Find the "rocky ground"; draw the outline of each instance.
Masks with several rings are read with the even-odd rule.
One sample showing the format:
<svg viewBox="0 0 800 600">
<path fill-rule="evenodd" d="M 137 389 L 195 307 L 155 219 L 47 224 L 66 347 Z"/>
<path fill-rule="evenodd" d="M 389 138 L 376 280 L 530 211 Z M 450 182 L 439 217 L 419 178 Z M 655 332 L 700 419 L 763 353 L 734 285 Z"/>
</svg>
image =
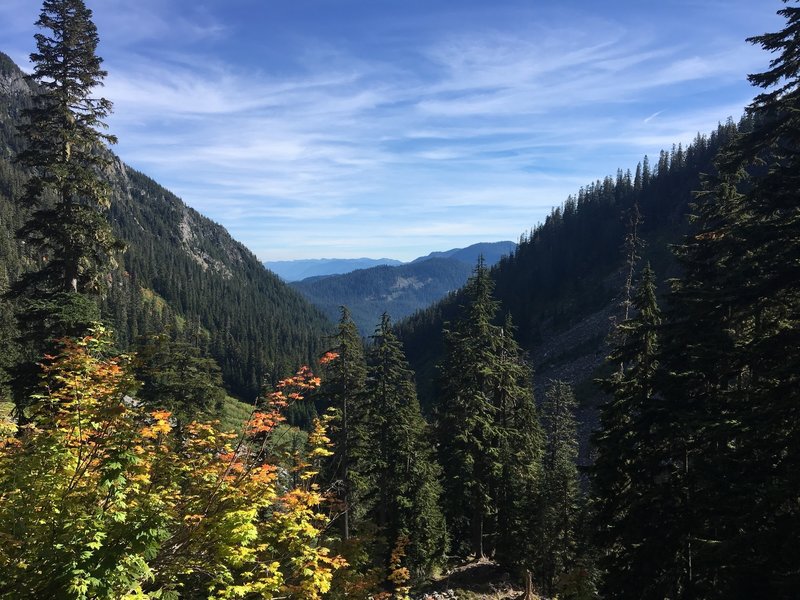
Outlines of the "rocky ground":
<svg viewBox="0 0 800 600">
<path fill-rule="evenodd" d="M 484 559 L 479 561 L 473 561 L 452 566 L 433 581 L 413 595 L 414 600 L 508 600 L 522 598 L 524 589 L 513 580 L 512 575 L 493 561 Z"/>
</svg>

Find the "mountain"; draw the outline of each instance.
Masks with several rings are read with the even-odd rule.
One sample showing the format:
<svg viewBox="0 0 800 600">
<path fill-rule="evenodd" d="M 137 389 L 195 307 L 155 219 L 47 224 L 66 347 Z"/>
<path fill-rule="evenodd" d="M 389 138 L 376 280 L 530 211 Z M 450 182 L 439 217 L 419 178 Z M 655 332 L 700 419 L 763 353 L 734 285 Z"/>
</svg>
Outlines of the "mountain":
<svg viewBox="0 0 800 600">
<path fill-rule="evenodd" d="M 323 277 L 313 277 L 291 284 L 333 320 L 338 319 L 341 305 L 348 306 L 362 336 L 371 336 L 384 311 L 389 313 L 394 320 L 398 320 L 428 306 L 461 287 L 467 280 L 479 256 L 483 256 L 487 265 L 493 265 L 503 256 L 513 251 L 516 246 L 515 242 L 504 241 L 489 243 L 478 243 L 462 249 L 458 248 L 443 252 L 435 252 L 398 266 L 382 266 L 358 270 L 346 274 Z"/>
<path fill-rule="evenodd" d="M 292 282 L 314 277 L 348 273 L 358 269 L 364 269 L 384 265 L 399 265 L 404 263 L 397 260 L 385 258 L 377 259 L 366 258 L 348 259 L 324 258 L 320 259 L 304 259 L 285 261 L 270 261 L 264 262 L 264 266 L 288 282 Z"/>
<path fill-rule="evenodd" d="M 350 309 L 353 319 L 363 336 L 371 335 L 384 312 L 388 312 L 394 319 L 399 319 L 435 302 L 447 294 L 460 288 L 468 278 L 473 266 L 448 258 L 433 258 L 420 263 L 413 263 L 396 266 L 380 266 L 355 271 L 342 275 L 312 278 L 293 283 L 293 287 L 324 312 L 330 320 L 338 319 L 341 305 L 346 305 Z"/>
<path fill-rule="evenodd" d="M 503 315 L 510 312 L 517 328 L 516 336 L 533 364 L 538 398 L 542 398 L 542 388 L 551 378 L 573 382 L 582 404 L 581 422 L 584 458 L 588 433 L 594 424 L 594 407 L 598 393 L 592 382 L 608 350 L 606 343 L 614 319 L 619 319 L 622 292 L 626 276 L 625 241 L 634 207 L 638 207 L 642 220 L 637 229 L 643 244 L 639 267 L 649 260 L 663 288 L 666 280 L 679 274 L 678 266 L 669 248 L 690 228 L 686 218 L 695 191 L 701 188 L 702 173 L 714 173 L 713 159 L 720 147 L 750 123 L 744 119 L 738 127 L 730 120 L 707 136 L 698 135 L 690 147 L 662 151 L 652 169 L 646 156 L 634 172 L 618 170 L 617 175 L 590 183 L 553 210 L 545 221 L 523 236 L 515 253 L 502 259 L 491 271 Z M 442 327 L 457 317 L 462 300 L 460 291 L 399 323 L 397 328 L 417 377 L 421 402 L 429 409 L 435 401 L 436 366 L 443 355 Z"/>
<path fill-rule="evenodd" d="M 111 219 L 116 235 L 128 246 L 119 269 L 112 273 L 101 307 L 105 320 L 113 325 L 119 347 L 127 350 L 138 335 L 167 331 L 200 347 L 220 363 L 227 392 L 249 401 L 258 393 L 265 380 L 274 380 L 316 357 L 328 323 L 322 313 L 263 266 L 253 254 L 218 225 L 184 204 L 179 198 L 142 173 L 128 167 L 117 158 L 106 174 L 112 187 Z M 31 265 L 33 259 L 15 239 L 15 232 L 27 218 L 30 210 L 13 201 L 20 196 L 26 176 L 13 161 L 22 144 L 15 130 L 24 109 L 31 105 L 34 90 L 10 57 L 0 53 L 0 291 Z M 2 311 L 5 321 L 0 324 L 5 337 L 13 328 L 8 309 Z"/>
<path fill-rule="evenodd" d="M 425 256 L 414 259 L 413 263 L 421 262 L 433 258 L 449 258 L 475 266 L 479 256 L 483 256 L 486 264 L 493 265 L 500 261 L 501 258 L 510 254 L 516 249 L 517 243 L 510 241 L 495 242 L 477 243 L 465 248 L 457 248 L 446 251 L 437 252 L 433 252 Z"/>
</svg>

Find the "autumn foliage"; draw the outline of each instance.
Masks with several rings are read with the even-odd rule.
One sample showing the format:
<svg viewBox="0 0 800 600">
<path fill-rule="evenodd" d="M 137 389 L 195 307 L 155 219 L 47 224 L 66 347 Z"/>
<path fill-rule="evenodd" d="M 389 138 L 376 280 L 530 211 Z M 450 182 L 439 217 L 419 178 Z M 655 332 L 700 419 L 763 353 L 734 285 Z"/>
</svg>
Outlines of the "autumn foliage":
<svg viewBox="0 0 800 600">
<path fill-rule="evenodd" d="M 64 342 L 59 353 L 44 360 L 40 391 L 32 400 L 29 423 L 15 432 L 8 424 L 0 434 L 0 598 L 128 599 L 151 598 L 320 598 L 329 588 L 333 572 L 344 565 L 343 559 L 331 555 L 321 537 L 326 521 L 319 506 L 324 502 L 315 482 L 315 463 L 328 453 L 324 424 L 316 423 L 304 448 L 296 448 L 288 463 L 277 459 L 274 449 L 277 431 L 286 431 L 282 411 L 320 383 L 306 367 L 281 383 L 252 414 L 241 435 L 220 431 L 217 423 L 191 422 L 176 436 L 169 411 L 147 409 L 134 398 L 135 383 L 129 374 L 127 356 L 108 356 L 107 334 L 99 329 L 87 338 Z"/>
</svg>

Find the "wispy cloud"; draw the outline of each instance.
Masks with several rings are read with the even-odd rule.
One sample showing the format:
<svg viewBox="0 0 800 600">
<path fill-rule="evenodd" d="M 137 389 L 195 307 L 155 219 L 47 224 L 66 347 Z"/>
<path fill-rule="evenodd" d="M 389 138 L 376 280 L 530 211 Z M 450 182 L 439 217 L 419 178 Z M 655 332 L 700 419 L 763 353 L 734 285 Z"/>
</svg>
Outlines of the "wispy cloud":
<svg viewBox="0 0 800 600">
<path fill-rule="evenodd" d="M 691 21 L 704 6 L 681 3 L 683 13 L 662 20 L 663 28 L 647 27 L 621 16 L 626 11 L 536 12 L 511 0 L 493 11 L 470 1 L 444 12 L 436 3 L 382 19 L 374 4 L 360 6 L 366 16 L 344 12 L 317 28 L 306 10 L 279 2 L 264 7 L 248 1 L 222 9 L 214 3 L 108 0 L 95 8 L 109 75 L 103 94 L 116 103 L 111 126 L 120 139 L 119 155 L 228 228 L 265 260 L 337 254 L 341 256 L 388 255 L 406 259 L 442 247 L 494 239 L 515 239 L 582 184 L 634 164 L 643 155 L 690 139 L 731 115 L 737 117 L 752 95 L 743 75 L 764 65 L 764 56 L 741 42 L 757 9 L 740 0 L 713 37 L 707 34 L 710 24 Z M 276 25 L 264 22 L 263 43 L 243 38 L 258 7 L 262 19 L 284 19 Z M 28 0 L 7 0 L 0 9 L 0 20 L 29 14 Z"/>
</svg>

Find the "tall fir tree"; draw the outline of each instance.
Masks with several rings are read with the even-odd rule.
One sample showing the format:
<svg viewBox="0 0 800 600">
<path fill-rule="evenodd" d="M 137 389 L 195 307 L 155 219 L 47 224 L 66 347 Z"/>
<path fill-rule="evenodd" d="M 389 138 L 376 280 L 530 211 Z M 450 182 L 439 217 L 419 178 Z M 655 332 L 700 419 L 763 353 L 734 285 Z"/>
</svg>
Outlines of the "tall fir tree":
<svg viewBox="0 0 800 600">
<path fill-rule="evenodd" d="M 509 313 L 500 333 L 500 353 L 497 365 L 496 383 L 494 402 L 497 408 L 499 439 L 499 456 L 502 466 L 497 488 L 497 528 L 496 555 L 501 562 L 518 570 L 523 577 L 527 578 L 538 568 L 535 564 L 535 533 L 538 526 L 535 518 L 538 494 L 542 479 L 542 463 L 544 448 L 544 437 L 533 395 L 531 369 L 522 357 L 522 352 L 514 337 L 515 327 Z"/>
<path fill-rule="evenodd" d="M 333 409 L 336 419 L 331 434 L 334 452 L 327 468 L 327 478 L 335 487 L 342 502 L 341 526 L 343 539 L 348 540 L 358 527 L 358 522 L 364 517 L 364 508 L 360 500 L 367 485 L 362 473 L 352 467 L 363 453 L 368 451 L 366 447 L 365 421 L 366 417 L 363 392 L 366 379 L 366 366 L 363 342 L 347 308 L 343 306 L 336 333 L 333 337 L 332 350 L 327 356 L 331 359 L 326 361 L 324 384 L 319 393 L 329 408 Z"/>
<path fill-rule="evenodd" d="M 137 398 L 145 402 L 147 407 L 171 410 L 176 423 L 176 434 L 182 435 L 185 425 L 194 420 L 206 419 L 219 415 L 226 396 L 219 366 L 213 359 L 203 355 L 196 345 L 172 340 L 164 334 L 141 338 L 136 347 L 136 353 L 133 363 L 133 371 L 141 386 L 137 392 Z"/>
<path fill-rule="evenodd" d="M 652 503 L 653 481 L 659 471 L 658 454 L 652 446 L 650 435 L 652 420 L 656 409 L 654 396 L 658 371 L 659 331 L 662 320 L 657 301 L 655 275 L 648 263 L 642 271 L 631 305 L 632 311 L 628 318 L 618 325 L 617 344 L 607 360 L 615 371 L 609 378 L 599 381 L 610 398 L 600 407 L 600 429 L 591 437 L 597 455 L 590 470 L 592 487 L 594 540 L 600 552 L 600 566 L 606 573 L 602 588 L 607 596 L 624 599 L 657 597 L 657 577 L 653 577 L 653 569 L 659 565 L 658 549 L 663 545 L 657 530 L 646 526 L 654 510 Z"/>
<path fill-rule="evenodd" d="M 390 566 L 392 550 L 405 539 L 406 565 L 417 581 L 430 574 L 433 568 L 443 559 L 447 544 L 444 518 L 439 504 L 441 495 L 440 468 L 436 462 L 428 425 L 422 416 L 411 371 L 404 356 L 401 344 L 393 332 L 388 314 L 384 314 L 368 352 L 368 374 L 364 391 L 367 405 L 368 453 L 361 458 L 358 470 L 365 473 L 370 482 L 371 498 L 369 516 L 376 525 L 380 544 L 376 557 L 386 566 Z"/>
<path fill-rule="evenodd" d="M 106 126 L 103 120 L 110 113 L 111 103 L 106 99 L 92 97 L 93 89 L 101 84 L 106 74 L 96 53 L 99 38 L 90 11 L 81 0 L 45 0 L 36 25 L 47 33 L 35 34 L 37 49 L 30 57 L 34 65 L 31 77 L 38 91 L 33 107 L 25 111 L 26 122 L 19 127 L 26 145 L 16 159 L 30 174 L 21 201 L 32 213 L 17 233 L 34 257 L 34 268 L 24 274 L 11 286 L 10 297 L 16 298 L 22 351 L 13 372 L 18 417 L 24 421 L 29 392 L 35 383 L 38 359 L 49 349 L 54 338 L 81 335 L 100 317 L 95 301 L 85 294 L 98 294 L 123 245 L 114 237 L 104 211 L 109 207 L 109 189 L 102 172 L 112 160 L 104 145 L 117 140 L 102 131 Z"/>
<path fill-rule="evenodd" d="M 542 422 L 546 437 L 542 469 L 543 473 L 538 510 L 538 531 L 537 548 L 538 578 L 544 594 L 553 595 L 557 590 L 558 578 L 571 567 L 576 557 L 576 530 L 579 512 L 579 489 L 577 461 L 578 450 L 577 425 L 574 413 L 577 405 L 571 386 L 563 381 L 554 381 L 548 386 L 542 406 Z"/>
<path fill-rule="evenodd" d="M 754 128 L 735 139 L 717 158 L 718 174 L 709 181 L 694 211 L 698 229 L 678 250 L 685 274 L 674 287 L 675 321 L 667 351 L 672 378 L 667 394 L 671 412 L 683 422 L 680 447 L 669 458 L 683 474 L 674 478 L 683 498 L 679 519 L 683 550 L 679 597 L 742 598 L 759 596 L 789 599 L 800 589 L 800 553 L 794 540 L 800 528 L 800 511 L 796 491 L 800 486 L 800 380 L 800 243 L 800 211 L 796 199 L 800 175 L 800 7 L 790 0 L 779 13 L 787 20 L 783 30 L 749 39 L 775 55 L 767 71 L 748 77 L 754 85 L 764 88 L 747 109 Z"/>
<path fill-rule="evenodd" d="M 111 164 L 112 157 L 104 148 L 105 143 L 116 143 L 116 138 L 103 132 L 112 104 L 106 98 L 92 98 L 92 93 L 107 74 L 101 67 L 102 60 L 96 53 L 99 37 L 90 11 L 81 0 L 45 0 L 36 26 L 48 32 L 35 34 L 37 51 L 30 55 L 34 66 L 32 77 L 39 90 L 34 107 L 26 112 L 27 121 L 20 129 L 27 143 L 17 160 L 32 172 L 21 201 L 35 209 L 31 217 L 19 232 L 20 237 L 38 253 L 39 268 L 27 274 L 18 284 L 18 289 L 39 292 L 98 292 L 116 252 L 121 249 L 103 212 L 109 205 L 109 188 L 101 172 Z"/>
<path fill-rule="evenodd" d="M 440 455 L 444 473 L 445 511 L 456 550 L 482 557 L 495 553 L 508 562 L 523 568 L 525 561 L 520 550 L 528 533 L 525 514 L 523 493 L 534 490 L 539 475 L 538 460 L 541 450 L 541 438 L 531 391 L 531 372 L 522 360 L 519 347 L 513 338 L 513 326 L 509 319 L 504 327 L 494 324 L 499 304 L 492 298 L 493 284 L 489 272 L 481 258 L 465 289 L 467 300 L 460 319 L 445 331 L 446 355 L 441 370 L 437 423 Z"/>
</svg>

